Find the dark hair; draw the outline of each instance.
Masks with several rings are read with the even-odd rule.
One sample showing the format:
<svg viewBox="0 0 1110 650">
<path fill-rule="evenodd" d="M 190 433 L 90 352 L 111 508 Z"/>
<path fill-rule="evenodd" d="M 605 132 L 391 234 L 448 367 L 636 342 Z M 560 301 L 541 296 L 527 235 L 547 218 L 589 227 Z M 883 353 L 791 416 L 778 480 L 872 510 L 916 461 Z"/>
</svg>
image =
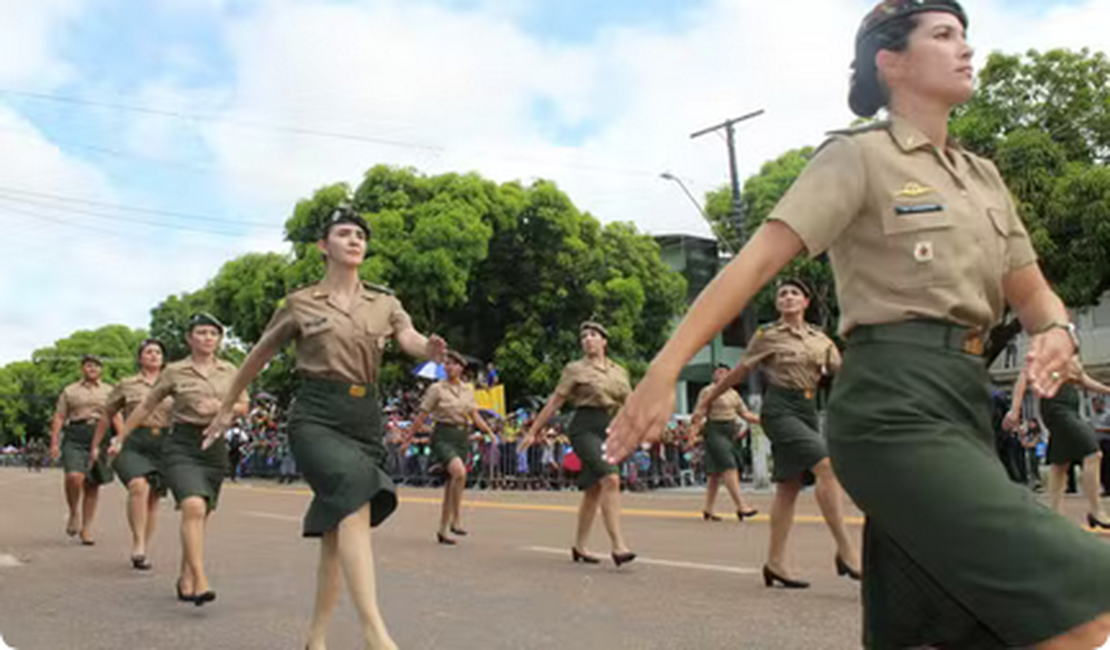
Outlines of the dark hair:
<svg viewBox="0 0 1110 650">
<path fill-rule="evenodd" d="M 136 355 L 136 361 L 139 366 L 141 366 L 141 357 L 146 348 L 152 346 L 156 346 L 160 349 L 163 358 L 162 365 L 164 367 L 166 363 L 166 350 L 164 345 L 160 340 L 153 338 L 147 338 L 142 341 L 139 346 Z"/>
<path fill-rule="evenodd" d="M 849 106 L 856 115 L 863 118 L 873 117 L 879 109 L 886 106 L 889 101 L 889 90 L 879 77 L 876 60 L 877 55 L 882 49 L 901 53 L 907 49 L 911 34 L 918 25 L 917 14 L 910 14 L 888 20 L 878 27 L 862 35 L 857 41 L 849 94 Z"/>
</svg>

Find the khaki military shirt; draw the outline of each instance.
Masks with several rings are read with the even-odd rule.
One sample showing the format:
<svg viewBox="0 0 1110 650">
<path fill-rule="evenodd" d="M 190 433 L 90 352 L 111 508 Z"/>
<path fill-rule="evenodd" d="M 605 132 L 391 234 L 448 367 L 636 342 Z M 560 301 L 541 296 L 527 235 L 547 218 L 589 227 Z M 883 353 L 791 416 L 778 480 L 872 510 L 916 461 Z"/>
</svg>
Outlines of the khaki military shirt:
<svg viewBox="0 0 1110 650">
<path fill-rule="evenodd" d="M 707 412 L 707 418 L 712 421 L 721 421 L 734 422 L 742 413 L 746 412 L 747 408 L 740 394 L 734 389 L 729 389 L 708 405 Z M 711 384 L 700 391 L 697 400 L 697 404 L 701 405 L 715 386 Z"/>
<path fill-rule="evenodd" d="M 122 379 L 112 391 L 107 400 L 107 408 L 112 412 L 122 412 L 125 420 L 142 403 L 156 382 L 148 382 L 142 373 Z M 169 425 L 173 401 L 172 397 L 167 397 L 151 412 L 140 426 L 154 428 L 165 427 Z"/>
<path fill-rule="evenodd" d="M 358 384 L 371 384 L 376 382 L 383 351 L 388 339 L 412 327 L 412 321 L 398 299 L 384 290 L 366 284 L 347 312 L 341 308 L 321 285 L 314 285 L 290 294 L 276 312 L 267 328 L 267 332 L 276 331 L 283 341 L 296 340 L 296 367 L 303 375 Z"/>
<path fill-rule="evenodd" d="M 169 396 L 173 398 L 171 422 L 193 424 L 203 426 L 209 424 L 216 414 L 237 373 L 237 368 L 232 364 L 223 360 L 216 360 L 215 365 L 206 375 L 195 367 L 191 358 L 187 358 L 180 361 L 169 364 L 162 372 L 158 380 L 150 390 L 146 400 L 159 403 Z M 237 402 L 246 405 L 249 401 L 249 395 L 244 391 Z"/>
<path fill-rule="evenodd" d="M 60 394 L 56 404 L 56 414 L 60 414 L 65 422 L 80 422 L 97 421 L 103 416 L 108 397 L 113 387 L 101 381 L 94 384 L 82 380 L 66 386 Z"/>
<path fill-rule="evenodd" d="M 824 373 L 833 373 L 840 368 L 841 356 L 833 341 L 820 330 L 807 323 L 796 329 L 780 321 L 762 326 L 750 340 L 740 364 L 751 370 L 761 365 L 770 383 L 776 386 L 800 390 L 811 390 L 815 388 Z"/>
<path fill-rule="evenodd" d="M 436 383 L 428 388 L 420 404 L 419 410 L 429 414 L 439 423 L 458 425 L 466 425 L 472 414 L 478 407 L 474 390 L 471 385 L 463 382 L 454 383 L 445 380 Z"/>
<path fill-rule="evenodd" d="M 626 369 L 606 357 L 603 364 L 596 364 L 586 357 L 570 363 L 565 367 L 555 393 L 578 407 L 595 407 L 613 410 L 621 406 L 631 392 L 630 382 Z"/>
<path fill-rule="evenodd" d="M 1002 276 L 1035 262 L 1037 257 L 1001 176 L 993 164 L 950 143 L 946 153 L 935 148 L 922 133 L 906 120 L 896 117 L 893 121 L 835 135 L 825 143 L 768 218 L 785 223 L 797 234 L 812 257 L 828 251 L 835 277 L 841 315 L 840 332 L 845 335 L 858 325 L 898 322 L 913 319 L 939 319 L 983 330 L 1000 321 L 1004 307 Z"/>
</svg>

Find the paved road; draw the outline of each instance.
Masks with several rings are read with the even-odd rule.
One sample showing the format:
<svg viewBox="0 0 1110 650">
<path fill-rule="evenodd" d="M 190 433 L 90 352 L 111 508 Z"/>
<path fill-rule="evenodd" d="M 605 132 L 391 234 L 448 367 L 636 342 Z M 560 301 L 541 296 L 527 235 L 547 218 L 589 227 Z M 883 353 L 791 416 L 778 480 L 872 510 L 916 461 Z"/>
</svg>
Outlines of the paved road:
<svg viewBox="0 0 1110 650">
<path fill-rule="evenodd" d="M 644 559 L 617 571 L 610 562 L 593 568 L 569 562 L 576 493 L 467 493 L 466 525 L 473 533 L 457 547 L 438 547 L 433 538 L 438 512 L 437 491 L 405 489 L 400 509 L 374 536 L 383 609 L 393 635 L 402 648 L 560 649 L 621 648 L 649 649 L 696 648 L 822 649 L 857 648 L 860 619 L 857 584 L 834 575 L 832 543 L 810 495 L 803 495 L 792 545 L 796 565 L 814 587 L 804 592 L 767 590 L 759 577 L 768 529 L 765 516 L 750 522 L 705 523 L 699 518 L 700 495 L 685 493 L 625 495 L 627 538 Z M 117 483 L 104 491 L 95 547 L 82 547 L 65 536 L 60 474 L 0 470 L 0 635 L 17 650 L 105 649 L 299 649 L 312 602 L 317 543 L 299 536 L 300 519 L 310 497 L 304 486 L 278 487 L 270 483 L 227 485 L 209 529 L 208 570 L 219 600 L 203 609 L 175 601 L 173 591 L 178 548 L 176 515 L 166 502 L 151 557 L 156 569 L 148 573 L 134 572 L 129 566 L 123 490 Z M 331 627 L 330 648 L 358 649 L 356 619 L 345 594 Z M 592 547 L 598 552 L 607 548 L 599 522 Z M 753 502 L 766 513 L 770 496 L 752 495 Z M 853 510 L 852 531 L 858 535 L 861 523 Z"/>
</svg>

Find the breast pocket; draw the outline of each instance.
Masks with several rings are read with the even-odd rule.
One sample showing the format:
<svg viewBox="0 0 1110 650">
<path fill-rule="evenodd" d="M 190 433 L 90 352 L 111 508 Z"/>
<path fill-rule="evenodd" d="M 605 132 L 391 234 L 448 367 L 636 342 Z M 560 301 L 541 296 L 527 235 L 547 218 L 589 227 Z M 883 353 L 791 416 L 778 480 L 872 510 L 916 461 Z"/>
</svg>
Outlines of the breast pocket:
<svg viewBox="0 0 1110 650">
<path fill-rule="evenodd" d="M 956 282 L 959 272 L 954 265 L 957 259 L 954 248 L 958 246 L 955 220 L 948 207 L 934 197 L 910 201 L 895 201 L 885 207 L 882 222 L 887 245 L 887 251 L 880 270 L 888 285 L 895 289 L 916 289 L 951 285 Z"/>
</svg>

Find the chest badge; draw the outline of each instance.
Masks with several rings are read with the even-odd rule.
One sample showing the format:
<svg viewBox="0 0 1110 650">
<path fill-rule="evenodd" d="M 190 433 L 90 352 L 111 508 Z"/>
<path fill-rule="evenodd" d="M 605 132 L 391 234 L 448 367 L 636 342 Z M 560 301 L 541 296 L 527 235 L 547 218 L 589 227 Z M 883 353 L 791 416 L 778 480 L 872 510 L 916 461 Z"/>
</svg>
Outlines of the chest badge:
<svg viewBox="0 0 1110 650">
<path fill-rule="evenodd" d="M 914 255 L 914 259 L 919 263 L 925 263 L 932 262 L 934 258 L 934 249 L 932 241 L 922 241 L 915 244 L 913 253 Z"/>
<path fill-rule="evenodd" d="M 909 182 L 901 189 L 894 194 L 895 198 L 916 198 L 936 192 L 936 189 L 930 187 L 921 185 L 913 181 Z"/>
</svg>

